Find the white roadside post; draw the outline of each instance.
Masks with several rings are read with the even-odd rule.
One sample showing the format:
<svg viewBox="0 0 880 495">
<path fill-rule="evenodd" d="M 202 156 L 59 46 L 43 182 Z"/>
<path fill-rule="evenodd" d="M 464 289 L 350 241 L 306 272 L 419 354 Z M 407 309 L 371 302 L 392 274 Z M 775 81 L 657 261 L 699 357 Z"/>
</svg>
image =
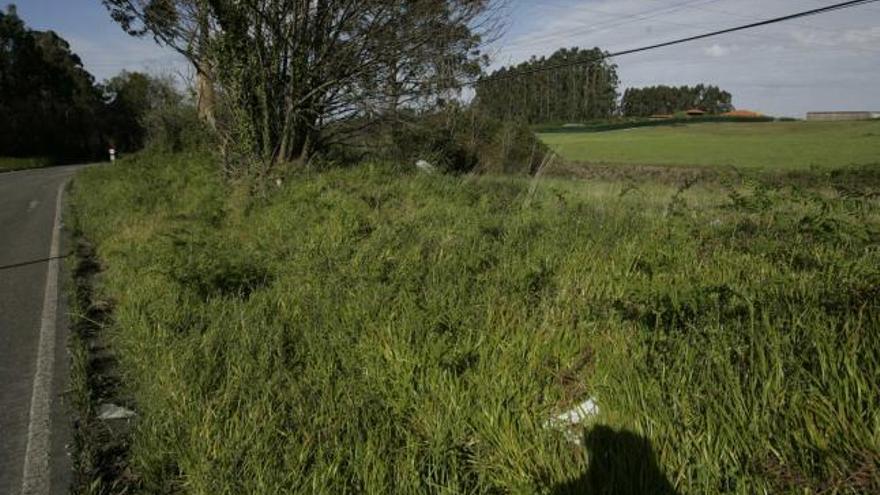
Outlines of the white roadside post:
<svg viewBox="0 0 880 495">
<path fill-rule="evenodd" d="M 112 162 L 114 162 L 116 158 L 116 152 L 115 148 L 111 147 L 109 150 L 109 155 L 111 163 Z"/>
</svg>

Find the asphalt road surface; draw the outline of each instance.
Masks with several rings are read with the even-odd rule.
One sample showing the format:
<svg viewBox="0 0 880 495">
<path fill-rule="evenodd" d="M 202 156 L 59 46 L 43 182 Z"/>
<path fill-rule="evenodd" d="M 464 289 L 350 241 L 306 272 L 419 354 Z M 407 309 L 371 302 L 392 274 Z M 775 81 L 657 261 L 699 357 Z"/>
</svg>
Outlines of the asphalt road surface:
<svg viewBox="0 0 880 495">
<path fill-rule="evenodd" d="M 68 360 L 67 346 L 67 316 L 62 277 L 58 271 L 63 266 L 67 248 L 59 227 L 62 222 L 61 207 L 62 188 L 79 167 L 69 166 L 17 172 L 0 173 L 0 494 L 24 494 L 67 493 L 70 479 L 70 461 L 66 449 L 70 436 L 67 390 Z"/>
</svg>

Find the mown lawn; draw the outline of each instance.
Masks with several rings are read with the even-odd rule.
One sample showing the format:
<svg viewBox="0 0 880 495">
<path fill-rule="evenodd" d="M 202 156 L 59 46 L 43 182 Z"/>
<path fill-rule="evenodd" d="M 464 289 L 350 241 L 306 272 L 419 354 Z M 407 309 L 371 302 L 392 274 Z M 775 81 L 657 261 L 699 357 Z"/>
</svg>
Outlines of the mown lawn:
<svg viewBox="0 0 880 495">
<path fill-rule="evenodd" d="M 543 180 L 531 196 L 529 179 L 426 176 L 384 165 L 296 174 L 266 199 L 247 200 L 236 188 L 221 184 L 210 161 L 192 154 L 124 159 L 116 167 L 84 170 L 71 190 L 75 227 L 94 242 L 103 264 L 99 292 L 116 303 L 109 335 L 138 413 L 128 482 L 133 492 L 219 494 L 264 493 L 864 493 L 880 491 L 880 203 L 880 174 L 873 168 L 802 178 L 794 186 L 755 176 L 683 187 L 653 182 Z M 600 414 L 570 437 L 544 425 L 548 419 L 589 397 L 596 398 Z"/>
<path fill-rule="evenodd" d="M 831 169 L 847 166 L 880 163 L 880 121 L 860 122 L 782 122 L 760 123 L 709 123 L 664 127 L 642 128 L 590 133 L 541 133 L 541 139 L 568 161 L 591 163 L 643 165 L 669 165 L 721 167 L 730 166 L 741 168 L 774 170 Z"/>
</svg>

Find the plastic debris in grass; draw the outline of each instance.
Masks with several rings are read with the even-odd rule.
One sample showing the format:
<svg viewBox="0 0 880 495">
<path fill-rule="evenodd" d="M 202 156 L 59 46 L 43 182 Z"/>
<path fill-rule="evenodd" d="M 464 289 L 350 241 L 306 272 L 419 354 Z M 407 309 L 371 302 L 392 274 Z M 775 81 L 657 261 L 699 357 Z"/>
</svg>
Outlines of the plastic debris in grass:
<svg viewBox="0 0 880 495">
<path fill-rule="evenodd" d="M 560 414 L 549 419 L 544 423 L 544 427 L 559 430 L 573 443 L 580 443 L 581 439 L 576 428 L 582 426 L 590 420 L 596 417 L 599 413 L 599 408 L 595 399 L 591 397 L 570 409 Z"/>
<path fill-rule="evenodd" d="M 418 160 L 416 163 L 416 167 L 420 170 L 427 173 L 434 173 L 436 170 L 434 166 L 428 162 L 424 160 Z"/>
<path fill-rule="evenodd" d="M 98 419 L 107 420 L 128 419 L 133 417 L 137 414 L 129 409 L 110 403 L 105 403 L 98 406 L 97 415 Z"/>
</svg>

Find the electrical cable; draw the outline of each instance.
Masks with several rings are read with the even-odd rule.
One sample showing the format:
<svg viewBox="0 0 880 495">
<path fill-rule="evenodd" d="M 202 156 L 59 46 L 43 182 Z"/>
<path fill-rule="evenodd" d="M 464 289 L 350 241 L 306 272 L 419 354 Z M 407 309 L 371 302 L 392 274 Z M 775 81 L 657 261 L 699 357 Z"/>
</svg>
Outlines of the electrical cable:
<svg viewBox="0 0 880 495">
<path fill-rule="evenodd" d="M 880 0 L 851 0 L 845 2 L 765 20 L 725 29 L 654 44 L 642 47 L 607 53 L 591 59 L 557 64 L 550 66 L 536 68 L 513 74 L 506 74 L 499 76 L 490 76 L 464 83 L 464 87 L 518 77 L 534 73 L 575 66 L 590 64 L 604 60 L 685 43 L 745 30 L 774 24 L 791 20 L 874 3 Z"/>
</svg>

